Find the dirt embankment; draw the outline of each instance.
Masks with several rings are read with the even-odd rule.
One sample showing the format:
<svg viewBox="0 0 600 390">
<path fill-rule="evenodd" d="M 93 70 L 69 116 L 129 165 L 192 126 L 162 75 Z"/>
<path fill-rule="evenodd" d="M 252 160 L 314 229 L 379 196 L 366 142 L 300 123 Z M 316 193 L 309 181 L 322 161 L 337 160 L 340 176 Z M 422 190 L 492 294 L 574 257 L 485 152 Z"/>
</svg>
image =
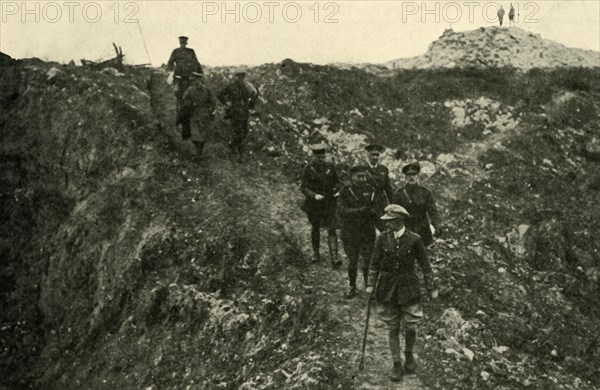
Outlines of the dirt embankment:
<svg viewBox="0 0 600 390">
<path fill-rule="evenodd" d="M 287 62 L 250 69 L 248 77 L 261 87 L 262 100 L 252 121 L 247 161 L 241 165 L 231 162 L 223 142 L 228 130 L 221 120 L 203 163 L 195 162 L 172 126 L 173 97 L 160 70 L 129 69 L 123 77 L 32 60 L 16 62 L 3 58 L 2 81 L 12 81 L 2 92 L 2 211 L 1 252 L 3 256 L 0 329 L 0 378 L 12 387 L 53 388 L 281 389 L 386 388 L 387 353 L 374 348 L 385 348 L 385 330 L 374 322 L 365 375 L 356 375 L 355 370 L 365 300 L 342 301 L 345 273 L 307 265 L 307 223 L 298 208 L 297 174 L 307 156 L 305 145 L 317 132 L 335 146 L 335 158 L 345 164 L 360 160 L 363 143 L 376 139 L 386 146 L 385 163 L 393 167 L 415 157 L 427 168 L 423 178 L 437 196 L 446 227 L 444 236 L 435 243 L 432 259 L 442 283 L 441 301 L 426 306 L 430 319 L 420 328 L 420 380 L 431 388 L 589 388 L 600 383 L 598 341 L 594 325 L 598 320 L 598 245 L 592 238 L 600 234 L 596 153 L 600 87 L 594 70 L 574 69 L 520 73 L 507 70 L 406 71 L 384 79 L 357 69 L 346 70 Z M 224 84 L 227 69 L 213 69 L 208 79 L 213 88 Z M 423 385 L 412 377 L 407 388 Z"/>
<path fill-rule="evenodd" d="M 2 228 L 2 315 L 1 319 L 2 381 L 13 388 L 211 388 L 300 387 L 317 382 L 322 389 L 333 383 L 345 384 L 347 380 L 331 368 L 331 357 L 321 352 L 331 341 L 335 323 L 317 304 L 320 298 L 303 287 L 304 256 L 295 237 L 279 227 L 266 204 L 290 181 L 257 160 L 241 166 L 229 161 L 222 145 L 214 144 L 208 151 L 211 158 L 201 165 L 189 159 L 189 152 L 159 107 L 173 107 L 172 91 L 155 85 L 162 72 L 130 69 L 126 76 L 117 76 L 28 60 L 3 65 L 3 78 L 20 77 L 11 94 L 3 95 L 2 150 L 3 173 L 2 214 L 9 223 Z M 287 192 L 285 200 L 296 204 Z"/>
</svg>

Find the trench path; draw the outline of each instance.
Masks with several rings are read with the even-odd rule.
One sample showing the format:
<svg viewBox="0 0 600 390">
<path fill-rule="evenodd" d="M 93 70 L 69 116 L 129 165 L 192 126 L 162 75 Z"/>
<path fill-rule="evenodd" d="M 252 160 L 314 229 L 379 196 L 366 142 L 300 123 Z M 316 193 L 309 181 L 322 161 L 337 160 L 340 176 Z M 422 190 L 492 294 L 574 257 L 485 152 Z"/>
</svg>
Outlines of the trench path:
<svg viewBox="0 0 600 390">
<path fill-rule="evenodd" d="M 345 325 L 340 328 L 340 334 L 347 343 L 339 346 L 352 356 L 352 371 L 347 374 L 352 376 L 356 389 L 389 390 L 428 390 L 419 377 L 419 368 L 416 374 L 406 375 L 400 383 L 394 383 L 389 380 L 389 374 L 391 367 L 391 359 L 387 339 L 387 328 L 377 317 L 375 304 L 372 304 L 363 371 L 358 371 L 366 313 L 368 295 L 365 291 L 360 270 L 357 281 L 358 293 L 354 299 L 348 300 L 343 297 L 348 285 L 346 268 L 348 262 L 343 250 L 341 240 L 339 240 L 339 255 L 344 264 L 337 271 L 331 268 L 328 258 L 326 231 L 321 231 L 321 245 L 322 263 L 310 266 L 307 276 L 323 292 L 324 302 L 331 316 L 340 320 Z M 285 230 L 298 239 L 307 259 L 311 258 L 312 252 L 310 241 L 310 226 L 305 215 L 298 207 L 290 206 L 299 204 L 302 197 L 297 184 L 278 182 L 275 186 L 271 183 L 257 181 L 255 190 L 269 196 L 271 203 L 264 204 L 272 221 L 279 221 Z M 172 95 L 172 89 L 164 82 L 162 74 L 157 74 L 148 83 L 156 119 L 160 123 L 172 146 L 184 154 L 193 155 L 194 153 L 185 142 L 182 142 L 173 122 L 175 107 L 175 101 Z M 519 129 L 494 134 L 480 141 L 465 144 L 456 151 L 456 157 L 464 162 L 476 163 L 473 180 L 485 175 L 484 169 L 477 166 L 477 160 L 484 152 L 507 139 Z M 439 200 L 456 198 L 466 191 L 465 178 L 456 178 L 449 187 L 445 188 L 438 194 Z M 424 365 L 428 363 L 419 359 L 419 354 L 425 341 L 423 331 L 418 327 L 418 334 L 415 349 L 415 355 L 418 365 Z M 435 314 L 424 296 L 425 322 Z"/>
<path fill-rule="evenodd" d="M 402 382 L 394 383 L 389 380 L 391 361 L 387 339 L 387 327 L 378 320 L 374 304 L 372 304 L 365 356 L 364 368 L 362 372 L 358 370 L 366 313 L 368 295 L 365 291 L 360 270 L 357 281 L 358 293 L 356 297 L 350 300 L 344 298 L 348 283 L 347 270 L 347 259 L 343 251 L 341 241 L 339 243 L 339 254 L 344 263 L 340 269 L 334 271 L 330 266 L 326 241 L 326 232 L 322 230 L 321 249 L 322 262 L 310 267 L 307 276 L 323 293 L 324 300 L 331 317 L 341 320 L 344 326 L 340 327 L 340 334 L 347 343 L 339 348 L 348 349 L 353 357 L 351 375 L 354 379 L 355 389 L 424 390 L 428 389 L 419 378 L 417 374 L 405 375 Z M 313 255 L 310 243 L 310 226 L 304 214 L 298 208 L 290 208 L 290 198 L 302 198 L 298 186 L 291 184 L 285 184 L 278 190 L 284 192 L 279 196 L 273 197 L 274 202 L 270 204 L 272 221 L 282 221 L 284 229 L 299 239 L 307 260 Z M 418 364 L 426 364 L 419 360 L 418 354 L 424 339 L 419 335 L 415 349 Z"/>
<path fill-rule="evenodd" d="M 354 378 L 355 389 L 408 390 L 425 390 L 429 388 L 419 378 L 419 369 L 414 375 L 405 375 L 402 382 L 394 383 L 389 380 L 389 374 L 391 367 L 391 359 L 387 339 L 387 328 L 377 317 L 375 305 L 372 305 L 365 356 L 364 370 L 360 373 L 358 368 L 366 315 L 367 300 L 368 296 L 364 289 L 360 270 L 357 281 L 359 292 L 354 299 L 348 300 L 343 297 L 348 285 L 347 278 L 347 259 L 339 239 L 339 254 L 344 263 L 340 269 L 334 270 L 330 267 L 326 242 L 326 230 L 321 231 L 321 255 L 323 259 L 321 263 L 311 266 L 308 276 L 324 292 L 325 302 L 332 317 L 340 319 L 346 325 L 340 328 L 340 333 L 348 343 L 342 347 L 350 349 L 353 357 L 353 372 L 348 374 Z M 272 221 L 281 221 L 285 229 L 298 238 L 308 260 L 312 254 L 310 242 L 310 226 L 305 215 L 296 207 L 290 207 L 290 204 L 298 204 L 302 197 L 296 184 L 283 184 L 269 190 L 280 192 L 271 198 L 270 211 Z M 522 129 L 518 128 L 493 134 L 479 141 L 462 145 L 456 152 L 457 158 L 463 163 L 471 163 L 475 169 L 471 178 L 457 177 L 438 194 L 438 201 L 443 202 L 463 196 L 468 187 L 468 180 L 478 180 L 486 174 L 484 169 L 477 164 L 478 159 L 484 152 L 505 141 Z M 421 327 L 417 327 L 418 333 L 415 349 L 417 364 L 421 366 L 428 363 L 419 359 L 419 354 L 425 341 Z M 432 310 L 428 297 L 423 298 L 425 321 L 438 314 Z M 435 262 L 435 255 L 430 253 L 430 261 Z M 432 250 L 435 253 L 435 243 Z"/>
</svg>

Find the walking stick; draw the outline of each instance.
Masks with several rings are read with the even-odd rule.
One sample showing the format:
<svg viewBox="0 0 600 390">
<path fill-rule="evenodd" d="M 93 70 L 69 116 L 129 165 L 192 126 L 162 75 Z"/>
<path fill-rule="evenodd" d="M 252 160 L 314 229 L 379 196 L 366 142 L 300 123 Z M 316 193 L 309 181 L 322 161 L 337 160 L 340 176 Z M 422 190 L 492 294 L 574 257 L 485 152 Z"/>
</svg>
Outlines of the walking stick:
<svg viewBox="0 0 600 390">
<path fill-rule="evenodd" d="M 367 306 L 366 320 L 365 325 L 363 338 L 361 354 L 361 358 L 359 364 L 359 371 L 362 371 L 364 368 L 364 361 L 366 345 L 370 315 L 371 303 L 376 290 L 378 285 L 381 274 L 381 272 L 379 272 L 376 284 L 373 290 L 369 295 Z"/>
<path fill-rule="evenodd" d="M 362 345 L 361 356 L 359 366 L 359 371 L 362 371 L 364 368 L 364 360 L 368 331 L 368 327 L 370 315 L 371 302 L 373 294 L 375 290 L 369 295 L 367 307 L 366 321 L 365 325 Z"/>
</svg>

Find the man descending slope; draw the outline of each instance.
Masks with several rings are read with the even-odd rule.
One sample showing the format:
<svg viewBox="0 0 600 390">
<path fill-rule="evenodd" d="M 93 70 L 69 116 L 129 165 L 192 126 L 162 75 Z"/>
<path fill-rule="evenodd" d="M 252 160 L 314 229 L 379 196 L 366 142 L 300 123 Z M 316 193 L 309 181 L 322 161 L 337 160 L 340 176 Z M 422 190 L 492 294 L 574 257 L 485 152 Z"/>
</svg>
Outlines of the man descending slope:
<svg viewBox="0 0 600 390">
<path fill-rule="evenodd" d="M 356 295 L 356 282 L 359 262 L 361 264 L 365 285 L 367 284 L 368 268 L 376 235 L 375 222 L 378 218 L 377 207 L 378 202 L 376 190 L 368 184 L 367 166 L 354 166 L 350 171 L 352 178 L 351 184 L 343 187 L 340 191 L 339 200 L 339 215 L 341 219 L 341 230 L 343 246 L 349 261 L 348 268 L 349 288 L 345 298 L 350 299 Z"/>
<path fill-rule="evenodd" d="M 434 232 L 438 235 L 442 235 L 442 229 L 439 222 L 439 218 L 436 204 L 433 198 L 431 191 L 424 187 L 419 185 L 417 180 L 420 169 L 419 163 L 412 163 L 404 166 L 402 170 L 405 176 L 407 184 L 396 191 L 392 198 L 392 203 L 402 206 L 410 213 L 410 217 L 406 220 L 406 227 L 421 236 L 424 245 L 427 246 L 433 242 L 433 236 Z"/>
<path fill-rule="evenodd" d="M 173 72 L 175 94 L 177 101 L 177 110 L 176 125 L 182 125 L 180 115 L 180 103 L 184 93 L 191 83 L 192 73 L 198 73 L 202 74 L 203 70 L 193 49 L 187 47 L 188 37 L 184 36 L 180 36 L 179 38 L 180 47 L 173 50 L 167 64 L 167 72 Z"/>
<path fill-rule="evenodd" d="M 389 172 L 388 168 L 380 163 L 379 159 L 381 154 L 385 149 L 383 146 L 375 144 L 370 144 L 365 147 L 365 150 L 369 153 L 368 170 L 368 182 L 377 192 L 378 203 L 376 209 L 379 218 L 383 215 L 384 209 L 391 201 L 393 194 L 392 188 L 390 183 Z M 377 219 L 376 226 L 381 233 L 385 228 L 385 223 Z"/>
<path fill-rule="evenodd" d="M 408 375 L 416 371 L 416 362 L 413 354 L 413 350 L 416 339 L 416 324 L 423 318 L 420 287 L 414 263 L 418 264 L 424 276 L 426 286 L 430 293 L 432 299 L 436 299 L 438 295 L 431 266 L 426 256 L 426 252 L 420 237 L 404 227 L 404 221 L 410 215 L 402 206 L 391 204 L 386 207 L 385 214 L 381 219 L 388 222 L 389 229 L 385 231 L 377 238 L 370 266 L 367 293 L 375 292 L 375 298 L 380 305 L 378 309 L 381 320 L 387 324 L 389 346 L 393 363 L 390 379 L 395 382 L 402 380 L 404 370 Z M 401 321 L 405 323 L 405 365 L 402 365 L 399 336 Z"/>
<path fill-rule="evenodd" d="M 183 128 L 182 131 L 182 139 L 191 139 L 196 149 L 198 158 L 202 155 L 203 149 L 212 132 L 212 123 L 214 118 L 217 99 L 213 91 L 205 85 L 202 73 L 192 73 L 193 80 L 191 85 L 187 88 L 181 99 L 181 112 Z"/>
<path fill-rule="evenodd" d="M 338 242 L 336 232 L 336 211 L 337 201 L 334 195 L 337 193 L 339 184 L 337 173 L 334 164 L 326 161 L 326 154 L 327 146 L 323 144 L 310 145 L 313 153 L 313 160 L 303 169 L 301 184 L 301 190 L 305 198 L 302 208 L 306 213 L 311 225 L 311 241 L 313 252 L 313 262 L 320 262 L 320 228 L 326 228 L 328 232 L 328 237 L 329 253 L 332 267 L 336 268 L 342 264 L 338 257 Z"/>
<path fill-rule="evenodd" d="M 237 153 L 240 159 L 243 152 L 243 144 L 249 130 L 248 128 L 249 112 L 255 105 L 258 95 L 257 90 L 249 83 L 245 79 L 246 72 L 242 71 L 236 72 L 233 80 L 219 93 L 218 97 L 221 102 L 226 105 L 226 113 L 225 118 L 231 121 L 233 136 L 229 145 L 232 152 Z"/>
</svg>

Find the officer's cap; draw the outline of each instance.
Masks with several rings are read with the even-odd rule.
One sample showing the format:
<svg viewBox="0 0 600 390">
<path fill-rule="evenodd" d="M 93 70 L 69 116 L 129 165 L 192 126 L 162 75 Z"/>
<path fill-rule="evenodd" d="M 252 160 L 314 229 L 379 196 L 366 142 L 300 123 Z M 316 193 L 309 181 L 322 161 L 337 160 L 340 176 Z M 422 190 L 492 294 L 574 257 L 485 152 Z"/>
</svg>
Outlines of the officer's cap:
<svg viewBox="0 0 600 390">
<path fill-rule="evenodd" d="M 317 143 L 319 144 L 313 144 L 308 147 L 312 150 L 313 154 L 321 154 L 325 153 L 328 148 L 326 144 L 322 143 Z"/>
<path fill-rule="evenodd" d="M 419 162 L 414 162 L 416 163 L 410 163 L 405 165 L 402 169 L 402 171 L 404 174 L 409 176 L 418 174 L 419 173 L 421 168 Z"/>
<path fill-rule="evenodd" d="M 365 150 L 371 154 L 378 154 L 382 153 L 385 149 L 382 145 L 376 144 L 370 144 L 365 147 Z"/>
<path fill-rule="evenodd" d="M 187 42 L 189 38 L 186 36 L 179 36 L 178 38 L 180 42 Z"/>
<path fill-rule="evenodd" d="M 387 206 L 386 206 L 384 210 L 384 215 L 379 219 L 384 220 L 389 220 L 403 218 L 409 216 L 409 214 L 407 210 L 403 207 L 399 205 L 395 204 L 391 204 Z"/>
<path fill-rule="evenodd" d="M 363 172 L 367 172 L 367 170 L 368 170 L 366 166 L 358 165 L 357 166 L 353 166 L 349 171 L 352 175 Z"/>
</svg>

